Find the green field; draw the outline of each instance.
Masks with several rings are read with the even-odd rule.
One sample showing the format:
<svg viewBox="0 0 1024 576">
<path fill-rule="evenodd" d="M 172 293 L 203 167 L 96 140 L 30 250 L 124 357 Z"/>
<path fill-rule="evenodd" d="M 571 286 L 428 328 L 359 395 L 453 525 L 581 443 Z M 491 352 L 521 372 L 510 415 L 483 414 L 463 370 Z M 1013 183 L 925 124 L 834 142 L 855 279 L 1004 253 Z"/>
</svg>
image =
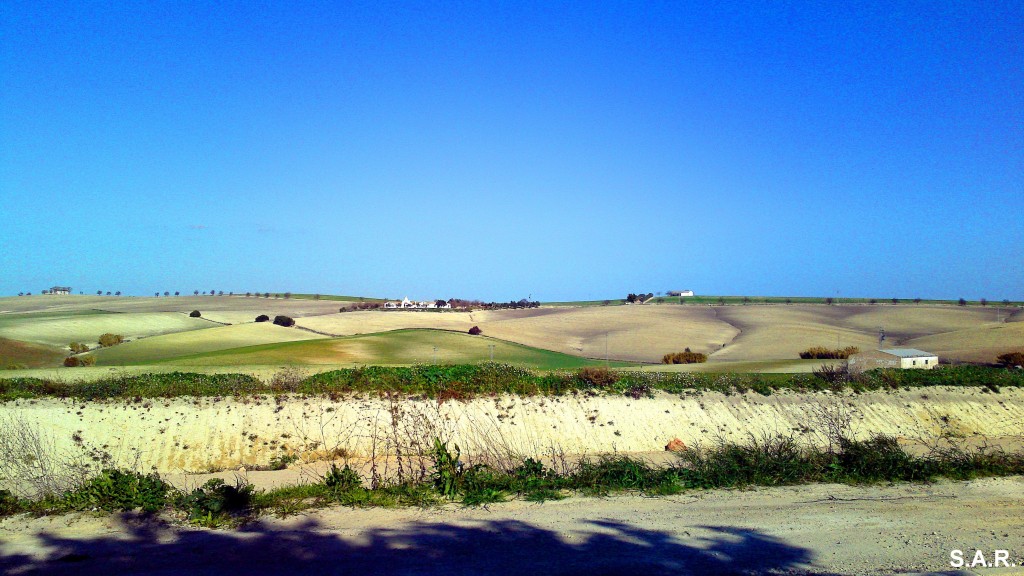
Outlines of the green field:
<svg viewBox="0 0 1024 576">
<path fill-rule="evenodd" d="M 437 363 L 473 363 L 491 360 L 491 347 L 493 344 L 493 361 L 542 369 L 568 369 L 586 366 L 603 366 L 604 362 L 526 346 L 486 337 L 439 330 L 417 329 L 346 337 L 251 346 L 166 359 L 159 363 L 186 366 L 283 365 L 403 365 Z M 626 365 L 612 361 L 612 367 Z"/>
<path fill-rule="evenodd" d="M 129 339 L 208 328 L 215 325 L 206 320 L 191 318 L 186 314 L 175 312 L 111 313 L 94 310 L 9 314 L 0 315 L 0 337 L 26 342 L 59 347 L 65 347 L 73 341 L 95 346 L 100 335 L 104 333 L 120 334 Z"/>
<path fill-rule="evenodd" d="M 173 358 L 242 347 L 324 338 L 311 332 L 278 326 L 268 322 L 220 326 L 198 330 L 149 337 L 111 347 L 98 350 L 92 353 L 96 357 L 97 365 L 105 366 L 149 364 Z"/>
</svg>

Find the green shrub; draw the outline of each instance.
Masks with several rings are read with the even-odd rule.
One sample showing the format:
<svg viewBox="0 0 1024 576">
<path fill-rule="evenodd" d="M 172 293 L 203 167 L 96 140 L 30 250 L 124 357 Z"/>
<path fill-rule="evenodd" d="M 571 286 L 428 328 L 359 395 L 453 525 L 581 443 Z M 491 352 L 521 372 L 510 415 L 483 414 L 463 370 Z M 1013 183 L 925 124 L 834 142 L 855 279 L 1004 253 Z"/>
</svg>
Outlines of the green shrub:
<svg viewBox="0 0 1024 576">
<path fill-rule="evenodd" d="M 358 473 L 353 470 L 346 464 L 343 468 L 339 469 L 336 465 L 332 463 L 331 468 L 326 474 L 323 481 L 325 486 L 329 489 L 335 492 L 345 492 L 360 489 L 362 488 L 362 479 Z"/>
<path fill-rule="evenodd" d="M 431 454 L 433 462 L 433 470 L 431 474 L 431 479 L 434 487 L 444 498 L 454 499 L 458 491 L 462 466 L 459 461 L 460 451 L 458 445 L 454 445 L 454 455 L 449 451 L 447 443 L 443 443 L 440 439 L 434 437 L 434 444 Z"/>
<path fill-rule="evenodd" d="M 175 508 L 187 513 L 189 521 L 210 525 L 229 516 L 238 514 L 247 510 L 252 502 L 254 487 L 238 478 L 235 485 L 228 485 L 220 478 L 214 478 L 209 480 L 201 487 L 186 493 L 179 493 L 175 499 L 174 504 Z"/>
<path fill-rule="evenodd" d="M 477 326 L 474 326 L 468 330 L 468 334 L 473 335 L 478 335 L 482 334 L 482 330 Z"/>
<path fill-rule="evenodd" d="M 154 512 L 161 509 L 165 506 L 171 486 L 161 479 L 157 474 L 143 475 L 133 471 L 125 471 L 114 469 L 106 469 L 86 482 L 83 486 L 73 491 L 65 493 L 62 499 L 65 506 L 74 510 L 101 509 L 107 511 L 128 511 L 138 509 L 148 512 Z"/>
<path fill-rule="evenodd" d="M 22 504 L 14 494 L 8 490 L 0 490 L 0 517 L 12 515 L 21 512 L 23 508 Z"/>
<path fill-rule="evenodd" d="M 194 311 L 190 312 L 189 317 L 194 318 L 199 318 L 201 317 L 201 313 L 197 310 L 192 310 Z"/>
<path fill-rule="evenodd" d="M 261 314 L 255 318 L 255 322 L 267 322 L 270 320 L 269 316 L 265 314 Z"/>
<path fill-rule="evenodd" d="M 294 326 L 295 320 L 290 317 L 282 315 L 276 315 L 273 321 L 273 324 L 285 327 L 289 327 Z"/>
<path fill-rule="evenodd" d="M 877 435 L 870 439 L 862 441 L 840 438 L 840 451 L 838 461 L 845 476 L 858 481 L 901 480 L 914 481 L 927 480 L 929 476 L 923 463 L 906 453 L 899 444 L 895 437 L 884 435 Z"/>
</svg>

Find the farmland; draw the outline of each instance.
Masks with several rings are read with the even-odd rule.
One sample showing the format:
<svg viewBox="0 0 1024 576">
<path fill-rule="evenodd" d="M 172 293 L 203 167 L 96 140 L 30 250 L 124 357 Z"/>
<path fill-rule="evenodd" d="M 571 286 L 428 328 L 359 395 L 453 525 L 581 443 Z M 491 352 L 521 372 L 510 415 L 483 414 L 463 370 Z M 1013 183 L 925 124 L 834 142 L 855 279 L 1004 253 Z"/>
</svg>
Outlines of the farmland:
<svg viewBox="0 0 1024 576">
<path fill-rule="evenodd" d="M 0 299 L 0 359 L 5 367 L 57 369 L 71 341 L 89 345 L 98 366 L 165 369 L 177 365 L 212 369 L 221 366 L 307 365 L 311 367 L 481 361 L 494 360 L 543 369 L 582 366 L 605 360 L 658 370 L 755 371 L 808 371 L 821 363 L 800 361 L 797 353 L 811 346 L 874 348 L 881 330 L 887 336 L 882 345 L 914 347 L 934 351 L 949 360 L 992 362 L 999 353 L 1024 349 L 1024 315 L 1019 308 L 920 304 L 743 304 L 686 304 L 605 305 L 601 302 L 568 303 L 531 309 L 455 311 L 338 311 L 359 302 L 357 297 L 294 295 L 291 299 L 235 296 L 137 297 L 37 296 Z M 687 349 L 709 355 L 707 364 L 671 367 L 659 364 L 662 355 Z M 258 314 L 294 317 L 294 328 L 253 322 Z M 96 350 L 97 336 L 108 332 L 125 336 L 124 344 Z M 475 325 L 483 331 L 483 338 L 471 338 L 465 333 Z M 192 309 L 202 312 L 199 318 L 188 317 Z"/>
</svg>

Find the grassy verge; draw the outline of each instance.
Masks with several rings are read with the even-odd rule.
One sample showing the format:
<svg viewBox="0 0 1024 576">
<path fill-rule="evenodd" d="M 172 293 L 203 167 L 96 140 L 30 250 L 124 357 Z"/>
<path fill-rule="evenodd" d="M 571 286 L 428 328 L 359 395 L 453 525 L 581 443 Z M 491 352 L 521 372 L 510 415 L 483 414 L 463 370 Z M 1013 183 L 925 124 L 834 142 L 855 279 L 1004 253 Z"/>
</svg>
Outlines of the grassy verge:
<svg viewBox="0 0 1024 576">
<path fill-rule="evenodd" d="M 523 396 L 586 393 L 620 394 L 637 398 L 651 395 L 655 391 L 679 394 L 691 391 L 713 391 L 727 394 L 753 392 L 769 396 L 777 391 L 865 391 L 934 386 L 980 387 L 994 394 L 1006 387 L 1024 387 L 1024 371 L 980 366 L 945 366 L 930 370 L 881 369 L 854 376 L 832 370 L 811 374 L 757 374 L 678 372 L 623 372 L 591 367 L 570 371 L 537 372 L 504 364 L 484 363 L 451 365 L 421 365 L 405 367 L 374 366 L 337 370 L 306 376 L 297 370 L 285 369 L 265 380 L 244 374 L 216 374 L 175 372 L 116 376 L 74 383 L 38 378 L 0 379 L 0 402 L 23 398 L 59 397 L 87 400 L 285 394 L 335 395 L 351 393 L 424 395 L 430 398 L 464 400 L 480 395 L 511 394 Z"/>
<path fill-rule="evenodd" d="M 532 457 L 502 465 L 462 463 L 458 449 L 435 438 L 429 455 L 430 466 L 417 476 L 393 483 L 374 481 L 368 487 L 361 476 L 348 467 L 333 466 L 318 482 L 263 491 L 239 480 L 233 486 L 216 478 L 193 490 L 176 490 L 155 474 L 108 469 L 59 493 L 49 493 L 35 499 L 20 498 L 8 491 L 0 491 L 0 516 L 19 513 L 52 514 L 85 510 L 167 512 L 196 525 L 211 527 L 235 525 L 268 513 L 285 516 L 310 508 L 338 505 L 359 507 L 382 506 L 429 506 L 452 501 L 471 506 L 493 503 L 515 498 L 538 502 L 564 498 L 576 494 L 603 496 L 626 492 L 655 496 L 675 494 L 689 490 L 757 486 L 774 486 L 826 482 L 855 483 L 892 482 L 928 482 L 941 477 L 956 479 L 1024 474 L 1024 454 L 987 449 L 968 450 L 954 446 L 915 456 L 904 451 L 894 437 L 880 436 L 860 441 L 839 437 L 831 449 L 801 447 L 792 437 L 768 436 L 744 444 L 728 443 L 682 450 L 676 463 L 658 467 L 638 459 L 614 455 L 551 469 Z"/>
</svg>

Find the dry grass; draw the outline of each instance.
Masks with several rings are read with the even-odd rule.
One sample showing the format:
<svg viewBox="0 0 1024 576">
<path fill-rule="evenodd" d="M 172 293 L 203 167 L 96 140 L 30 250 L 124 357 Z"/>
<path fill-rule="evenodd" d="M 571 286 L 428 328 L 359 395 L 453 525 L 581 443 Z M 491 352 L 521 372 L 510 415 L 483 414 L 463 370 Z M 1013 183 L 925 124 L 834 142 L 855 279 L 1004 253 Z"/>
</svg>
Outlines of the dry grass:
<svg viewBox="0 0 1024 576">
<path fill-rule="evenodd" d="M 32 368 L 59 365 L 65 354 L 59 349 L 53 347 L 16 341 L 0 337 L 0 369 L 11 367 L 21 367 Z"/>
<path fill-rule="evenodd" d="M 584 357 L 601 358 L 605 356 L 606 334 L 609 355 L 612 359 L 657 362 L 666 351 L 678 351 L 688 347 L 695 351 L 704 352 L 713 350 L 721 343 L 730 341 L 737 332 L 734 328 L 714 318 L 714 309 L 695 307 L 643 306 L 617 306 L 609 307 L 552 308 L 544 309 L 483 311 L 470 313 L 356 312 L 300 319 L 298 325 L 337 335 L 347 335 L 410 328 L 435 328 L 464 331 L 475 325 L 480 327 L 485 335 L 534 347 Z"/>
<path fill-rule="evenodd" d="M 900 304 L 902 305 L 852 306 L 798 305 L 788 306 L 730 306 L 718 308 L 720 318 L 736 326 L 742 331 L 733 343 L 712 356 L 712 360 L 764 360 L 795 357 L 800 350 L 817 345 L 832 347 L 858 346 L 863 350 L 877 347 L 877 328 L 885 328 L 888 346 L 911 346 L 933 351 L 929 342 L 911 338 L 963 330 L 967 328 L 982 329 L 992 326 L 993 310 Z"/>
</svg>

